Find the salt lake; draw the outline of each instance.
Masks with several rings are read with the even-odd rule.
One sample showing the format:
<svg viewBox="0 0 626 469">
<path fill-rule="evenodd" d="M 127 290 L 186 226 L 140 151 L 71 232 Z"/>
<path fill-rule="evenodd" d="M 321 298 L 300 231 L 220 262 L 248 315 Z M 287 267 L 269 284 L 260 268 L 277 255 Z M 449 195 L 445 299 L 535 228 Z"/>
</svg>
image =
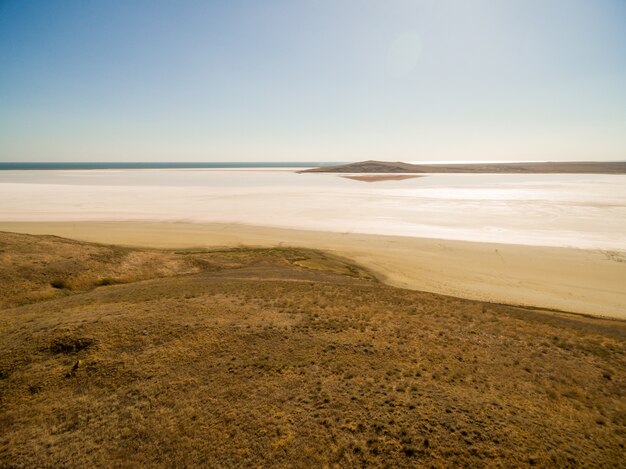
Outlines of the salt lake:
<svg viewBox="0 0 626 469">
<path fill-rule="evenodd" d="M 0 170 L 0 221 L 97 221 L 107 220 L 217 222 L 347 233 L 359 233 L 535 245 L 624 250 L 626 246 L 626 175 L 612 175 L 428 174 L 410 179 L 373 182 L 360 181 L 329 173 L 299 173 L 293 168 L 235 169 Z"/>
</svg>

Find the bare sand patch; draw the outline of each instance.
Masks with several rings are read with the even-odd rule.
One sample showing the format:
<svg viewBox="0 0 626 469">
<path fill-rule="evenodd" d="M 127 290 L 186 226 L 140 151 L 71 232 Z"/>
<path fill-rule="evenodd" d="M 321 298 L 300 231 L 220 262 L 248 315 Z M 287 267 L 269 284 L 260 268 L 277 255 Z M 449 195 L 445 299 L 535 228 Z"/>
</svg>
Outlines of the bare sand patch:
<svg viewBox="0 0 626 469">
<path fill-rule="evenodd" d="M 34 234 L 51 234 L 79 240 L 122 245 L 173 249 L 245 246 L 271 247 L 276 246 L 291 246 L 320 249 L 348 258 L 371 271 L 383 281 L 394 286 L 478 300 L 556 309 L 593 315 L 626 318 L 626 263 L 622 261 L 624 252 L 486 243 L 403 237 L 322 232 L 228 224 L 209 224 L 150 222 L 0 222 L 0 230 Z"/>
</svg>

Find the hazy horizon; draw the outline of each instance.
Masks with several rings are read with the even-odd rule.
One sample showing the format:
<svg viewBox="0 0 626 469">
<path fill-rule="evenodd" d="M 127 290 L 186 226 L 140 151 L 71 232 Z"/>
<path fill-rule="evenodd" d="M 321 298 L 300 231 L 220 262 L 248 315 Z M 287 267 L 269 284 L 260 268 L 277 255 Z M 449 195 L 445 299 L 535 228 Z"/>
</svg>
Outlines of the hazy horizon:
<svg viewBox="0 0 626 469">
<path fill-rule="evenodd" d="M 0 8 L 0 162 L 349 162 L 369 159 L 414 162 L 567 161 L 626 161 L 626 2 L 618 0 L 478 1 L 308 2 L 241 2 L 225 4 L 191 1 L 173 3 L 139 0 L 131 2 L 3 1 Z"/>
<path fill-rule="evenodd" d="M 218 160 L 208 161 L 199 160 L 195 161 L 118 161 L 114 160 L 106 161 L 57 161 L 0 161 L 0 170 L 15 170 L 32 169 L 36 170 L 57 169 L 140 169 L 198 169 L 222 169 L 253 168 L 262 169 L 309 168 L 321 166 L 332 166 L 359 163 L 364 161 L 290 161 L 286 160 L 278 161 L 256 161 L 252 160 L 232 161 L 222 161 Z M 406 160 L 401 162 L 418 165 L 464 165 L 487 164 L 552 163 L 626 163 L 626 159 L 608 160 L 580 160 L 576 161 L 566 160 L 561 161 L 541 160 L 469 160 Z M 387 160 L 375 160 L 393 163 L 399 161 Z"/>
</svg>

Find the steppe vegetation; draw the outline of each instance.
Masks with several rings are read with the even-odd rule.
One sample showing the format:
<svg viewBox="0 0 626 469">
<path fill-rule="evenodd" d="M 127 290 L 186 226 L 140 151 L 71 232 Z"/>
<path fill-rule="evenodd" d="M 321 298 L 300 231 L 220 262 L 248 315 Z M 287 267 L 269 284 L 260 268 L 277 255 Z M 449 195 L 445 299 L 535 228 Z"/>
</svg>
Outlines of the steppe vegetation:
<svg viewBox="0 0 626 469">
<path fill-rule="evenodd" d="M 161 251 L 89 244 L 54 237 L 0 234 L 0 467 L 186 467 L 277 466 L 281 467 L 360 466 L 406 467 L 425 466 L 623 466 L 626 440 L 626 322 L 466 300 L 384 286 L 364 269 L 325 253 L 291 248 L 178 251 Z"/>
</svg>

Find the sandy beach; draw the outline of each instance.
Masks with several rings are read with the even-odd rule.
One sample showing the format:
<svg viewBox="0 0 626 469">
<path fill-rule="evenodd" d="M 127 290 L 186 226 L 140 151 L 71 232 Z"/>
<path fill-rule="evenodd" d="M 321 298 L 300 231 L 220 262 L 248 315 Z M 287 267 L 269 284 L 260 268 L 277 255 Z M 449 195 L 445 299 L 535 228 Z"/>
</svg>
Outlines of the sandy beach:
<svg viewBox="0 0 626 469">
<path fill-rule="evenodd" d="M 345 257 L 372 271 L 379 279 L 393 286 L 439 293 L 466 298 L 626 319 L 626 254 L 622 251 L 591 250 L 485 243 L 390 236 L 334 233 L 251 226 L 247 225 L 207 223 L 126 222 L 0 222 L 0 231 L 36 234 L 50 234 L 79 240 L 123 245 L 175 249 L 206 248 L 241 246 L 290 246 L 320 249 Z"/>
</svg>

